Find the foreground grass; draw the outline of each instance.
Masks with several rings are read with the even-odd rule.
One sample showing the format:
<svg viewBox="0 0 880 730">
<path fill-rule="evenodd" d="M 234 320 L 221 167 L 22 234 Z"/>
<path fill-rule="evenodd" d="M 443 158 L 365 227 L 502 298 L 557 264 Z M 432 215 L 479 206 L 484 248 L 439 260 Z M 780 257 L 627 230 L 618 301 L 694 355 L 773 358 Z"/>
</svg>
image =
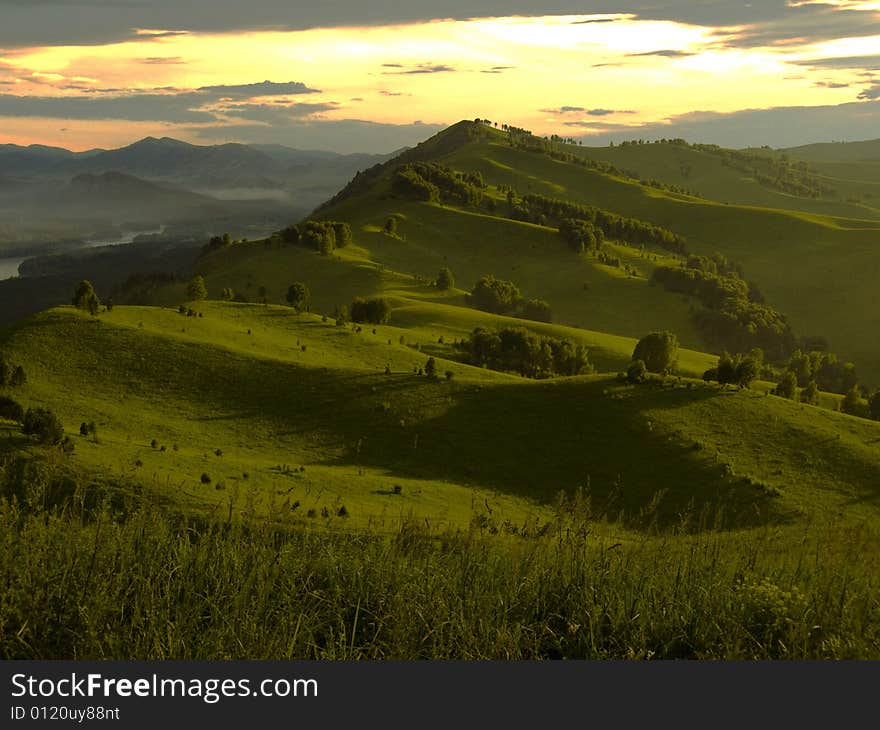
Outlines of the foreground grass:
<svg viewBox="0 0 880 730">
<path fill-rule="evenodd" d="M 372 531 L 345 533 L 281 526 L 262 519 L 192 521 L 176 517 L 143 500 L 76 486 L 56 468 L 10 461 L 0 474 L 0 658 L 275 659 L 819 658 L 877 658 L 880 654 L 880 572 L 877 563 L 879 533 L 867 526 L 805 526 L 737 532 L 683 530 L 676 534 L 620 539 L 578 499 L 561 502 L 551 522 L 519 526 L 495 524 L 490 515 L 476 515 L 469 528 L 431 536 L 420 523 L 403 524 L 392 536 Z"/>
</svg>

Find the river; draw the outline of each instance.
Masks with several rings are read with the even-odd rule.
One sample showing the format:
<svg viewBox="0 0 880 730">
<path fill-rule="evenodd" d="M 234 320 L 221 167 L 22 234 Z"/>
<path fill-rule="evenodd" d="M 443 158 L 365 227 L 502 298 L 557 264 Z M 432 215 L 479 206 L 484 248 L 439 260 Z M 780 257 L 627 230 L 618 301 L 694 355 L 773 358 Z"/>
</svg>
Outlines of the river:
<svg viewBox="0 0 880 730">
<path fill-rule="evenodd" d="M 120 238 L 114 240 L 98 239 L 92 239 L 78 246 L 64 248 L 60 251 L 55 251 L 52 253 L 68 253 L 74 251 L 100 247 L 131 244 L 138 235 L 162 233 L 165 229 L 165 225 L 155 229 L 125 232 Z M 31 255 L 0 258 L 0 280 L 18 277 L 19 273 L 19 267 L 22 262 L 39 254 L 31 254 Z"/>
</svg>

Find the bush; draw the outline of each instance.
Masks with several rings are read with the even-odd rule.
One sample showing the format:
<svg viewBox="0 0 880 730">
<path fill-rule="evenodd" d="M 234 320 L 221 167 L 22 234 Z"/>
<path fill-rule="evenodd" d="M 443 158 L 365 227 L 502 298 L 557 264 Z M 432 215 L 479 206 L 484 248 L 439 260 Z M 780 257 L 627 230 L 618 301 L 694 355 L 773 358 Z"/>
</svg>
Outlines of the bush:
<svg viewBox="0 0 880 730">
<path fill-rule="evenodd" d="M 445 377 L 447 381 L 451 381 L 455 378 L 455 374 L 452 370 L 449 370 L 445 371 Z"/>
<path fill-rule="evenodd" d="M 513 282 L 497 279 L 492 275 L 484 275 L 478 281 L 471 293 L 471 302 L 475 308 L 497 314 L 503 314 L 513 311 L 518 305 L 521 299 L 520 291 Z"/>
<path fill-rule="evenodd" d="M 22 419 L 22 432 L 27 435 L 36 436 L 39 442 L 45 444 L 58 444 L 64 439 L 64 429 L 59 419 L 51 410 L 40 408 L 29 408 Z"/>
<path fill-rule="evenodd" d="M 387 300 L 383 298 L 375 298 L 367 300 L 360 298 L 356 298 L 352 303 L 350 309 L 350 314 L 352 321 L 360 323 L 383 324 L 387 323 L 391 311 L 391 307 Z"/>
<path fill-rule="evenodd" d="M 454 276 L 449 268 L 443 267 L 438 273 L 436 284 L 437 288 L 441 290 L 449 290 L 455 287 L 455 283 Z"/>
<path fill-rule="evenodd" d="M 187 286 L 186 292 L 189 301 L 199 301 L 207 299 L 208 294 L 204 278 L 198 274 L 191 279 Z"/>
<path fill-rule="evenodd" d="M 73 306 L 90 312 L 93 316 L 98 314 L 100 305 L 100 301 L 91 282 L 87 280 L 82 280 L 76 287 L 72 301 Z"/>
<path fill-rule="evenodd" d="M 629 383 L 636 384 L 644 381 L 647 373 L 647 368 L 645 362 L 640 359 L 631 363 L 627 369 L 626 378 Z"/>
<path fill-rule="evenodd" d="M 287 302 L 298 313 L 304 311 L 310 311 L 310 292 L 307 286 L 301 282 L 293 282 L 289 288 L 286 297 Z"/>
<path fill-rule="evenodd" d="M 429 378 L 433 379 L 437 377 L 437 371 L 435 359 L 433 357 L 429 357 L 424 368 L 424 372 Z"/>
<path fill-rule="evenodd" d="M 633 351 L 632 358 L 633 362 L 640 360 L 644 361 L 647 370 L 654 373 L 665 374 L 673 371 L 677 363 L 678 341 L 676 335 L 668 331 L 651 333 L 640 340 Z"/>
<path fill-rule="evenodd" d="M 203 473 L 200 478 L 201 483 L 206 485 L 211 483 L 212 479 L 211 478 L 207 473 Z"/>
<path fill-rule="evenodd" d="M 12 421 L 19 423 L 23 422 L 25 414 L 23 407 L 17 402 L 10 398 L 0 396 L 0 418 Z"/>
</svg>

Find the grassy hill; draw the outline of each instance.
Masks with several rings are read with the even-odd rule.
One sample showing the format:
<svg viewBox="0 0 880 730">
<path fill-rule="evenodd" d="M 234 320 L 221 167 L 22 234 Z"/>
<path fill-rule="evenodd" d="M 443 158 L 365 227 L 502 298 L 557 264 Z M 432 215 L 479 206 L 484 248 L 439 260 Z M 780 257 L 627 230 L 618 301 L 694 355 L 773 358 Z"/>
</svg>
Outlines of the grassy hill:
<svg viewBox="0 0 880 730">
<path fill-rule="evenodd" d="M 437 333 L 425 315 L 431 304 L 403 308 L 400 325 L 357 331 L 274 306 L 202 303 L 199 318 L 156 307 L 118 307 L 96 319 L 66 307 L 31 318 L 5 335 L 1 346 L 8 359 L 23 363 L 30 377 L 23 403 L 54 408 L 72 433 L 81 422 L 96 422 L 98 438 L 77 437 L 74 462 L 92 473 L 127 475 L 174 503 L 196 510 L 251 506 L 266 515 L 348 510 L 348 524 L 362 526 L 412 513 L 436 525 L 467 524 L 475 504 L 499 511 L 517 522 L 550 509 L 558 492 L 586 488 L 599 503 L 610 502 L 632 521 L 647 510 L 663 521 L 675 520 L 683 511 L 726 506 L 732 520 L 803 520 L 844 511 L 849 520 L 874 514 L 880 425 L 751 391 L 734 392 L 688 380 L 630 387 L 605 374 L 536 382 L 464 365 L 436 354 L 441 372 L 451 369 L 455 380 L 432 381 L 412 371 L 423 365 Z M 528 460 L 510 458 L 525 447 Z"/>
<path fill-rule="evenodd" d="M 787 315 L 799 335 L 823 335 L 844 359 L 855 361 L 869 384 L 880 383 L 880 348 L 867 334 L 880 325 L 872 294 L 880 263 L 876 250 L 880 236 L 880 221 L 773 208 L 727 204 L 658 189 L 627 178 L 512 147 L 501 132 L 484 127 L 467 135 L 460 125 L 399 159 L 433 159 L 463 172 L 478 171 L 490 186 L 511 186 L 521 195 L 533 193 L 593 206 L 660 225 L 686 237 L 690 249 L 697 253 L 720 252 L 742 266 L 748 279 L 755 281 L 772 305 Z M 648 287 L 608 271 L 595 262 L 570 256 L 561 242 L 551 246 L 552 235 L 452 209 L 423 204 L 407 205 L 389 194 L 389 179 L 397 163 L 390 163 L 354 181 L 347 191 L 319 211 L 325 217 L 351 221 L 369 257 L 390 268 L 407 266 L 409 271 L 430 272 L 445 255 L 465 285 L 484 273 L 490 256 L 495 259 L 494 274 L 506 273 L 547 299 L 561 320 L 600 330 L 635 335 L 638 327 L 663 325 L 677 332 L 685 344 L 698 349 L 705 347 L 688 323 L 689 303 L 660 294 L 652 295 Z M 391 214 L 400 214 L 405 245 L 386 240 L 376 228 Z M 583 301 L 583 284 L 591 267 L 603 275 L 586 282 L 602 291 L 599 301 Z M 647 277 L 664 253 L 651 251 L 658 259 L 637 260 L 638 252 L 628 252 L 638 272 Z M 502 260 L 509 271 L 499 271 Z M 634 320 L 634 308 L 643 314 Z M 583 148 L 570 147 L 577 155 Z"/>
</svg>

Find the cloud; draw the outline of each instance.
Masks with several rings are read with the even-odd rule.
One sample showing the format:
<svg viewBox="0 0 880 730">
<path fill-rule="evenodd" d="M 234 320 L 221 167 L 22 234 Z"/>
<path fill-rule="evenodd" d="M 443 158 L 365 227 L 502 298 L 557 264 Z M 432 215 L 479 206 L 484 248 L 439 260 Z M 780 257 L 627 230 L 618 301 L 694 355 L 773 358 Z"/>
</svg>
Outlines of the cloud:
<svg viewBox="0 0 880 730">
<path fill-rule="evenodd" d="M 344 120 L 300 120 L 290 119 L 283 125 L 248 124 L 190 128 L 183 131 L 203 142 L 211 142 L 235 140 L 247 143 L 282 144 L 303 149 L 331 150 L 341 153 L 365 152 L 385 153 L 397 150 L 404 146 L 413 146 L 442 130 L 445 126 L 418 122 L 398 125 L 350 119 Z"/>
<path fill-rule="evenodd" d="M 514 69 L 516 66 L 495 66 L 488 69 L 484 69 L 479 72 L 487 74 L 499 74 L 505 71 Z"/>
<path fill-rule="evenodd" d="M 175 65 L 184 64 L 185 61 L 182 57 L 176 56 L 174 57 L 149 57 L 140 59 L 141 63 L 149 65 L 162 65 L 166 64 Z"/>
<path fill-rule="evenodd" d="M 628 54 L 628 57 L 644 57 L 653 56 L 671 58 L 689 57 L 697 54 L 694 53 L 671 49 L 661 49 L 647 52 Z"/>
<path fill-rule="evenodd" d="M 315 3 L 302 0 L 194 0 L 150 0 L 0 0 L 3 22 L 0 28 L 0 47 L 11 48 L 36 45 L 104 43 L 137 37 L 161 39 L 166 34 L 268 30 L 298 30 L 306 28 L 394 24 L 445 19 L 516 16 L 581 15 L 585 12 L 583 0 L 419 0 L 370 0 L 335 0 Z M 700 0 L 631 0 L 623 10 L 626 16 L 646 20 L 666 20 L 708 27 L 742 27 L 728 38 L 726 44 L 743 47 L 779 43 L 801 38 L 808 42 L 876 33 L 877 15 L 869 10 L 826 3 L 792 4 L 787 0 Z M 610 23 L 623 14 L 620 0 L 595 0 L 588 5 L 592 16 L 576 23 Z M 157 29 L 139 35 L 136 28 Z"/>
<path fill-rule="evenodd" d="M 217 110 L 226 116 L 240 118 L 272 124 L 283 124 L 292 119 L 303 118 L 338 109 L 340 104 L 334 102 L 325 102 L 321 103 L 269 104 L 242 104 Z"/>
<path fill-rule="evenodd" d="M 0 117 L 29 117 L 85 119 L 115 119 L 131 121 L 158 121 L 174 123 L 205 123 L 217 121 L 217 114 L 211 107 L 224 99 L 243 100 L 260 97 L 285 96 L 318 93 L 301 82 L 280 83 L 266 81 L 252 84 L 208 86 L 191 91 L 172 88 L 156 89 L 146 92 L 121 93 L 120 89 L 91 89 L 79 84 L 66 84 L 64 88 L 90 92 L 86 95 L 58 97 L 0 94 Z M 288 105 L 287 116 L 305 116 L 336 107 L 325 103 Z M 228 107 L 223 113 L 227 113 L 241 107 Z M 262 105 L 254 104 L 251 113 Z"/>
<path fill-rule="evenodd" d="M 796 61 L 798 65 L 821 69 L 838 69 L 847 70 L 851 69 L 874 70 L 880 70 L 880 55 L 864 55 L 860 56 L 853 56 L 821 58 Z"/>
<path fill-rule="evenodd" d="M 540 109 L 541 112 L 555 115 L 584 114 L 591 116 L 600 117 L 618 114 L 634 114 L 636 111 L 628 110 L 617 110 L 601 108 L 589 109 L 577 106 L 562 106 L 555 109 Z"/>
<path fill-rule="evenodd" d="M 199 109 L 206 101 L 205 96 L 197 93 L 165 94 L 148 93 L 119 96 L 86 96 L 64 97 L 19 96 L 0 93 L 0 117 L 34 117 L 68 119 L 115 119 L 133 121 L 159 121 L 179 123 L 197 123 L 215 121 L 214 114 Z"/>
<path fill-rule="evenodd" d="M 198 91 L 219 97 L 228 98 L 249 98 L 267 96 L 284 96 L 302 94 L 320 93 L 319 90 L 310 88 L 301 82 L 292 82 L 279 83 L 266 80 L 262 82 L 238 85 L 220 85 L 200 87 Z"/>
<path fill-rule="evenodd" d="M 394 71 L 384 71 L 383 74 L 390 75 L 400 75 L 425 74 L 455 72 L 456 69 L 445 64 L 419 64 L 415 66 L 407 67 L 400 64 L 383 64 L 383 67 L 390 68 L 401 69 Z"/>
<path fill-rule="evenodd" d="M 846 83 L 839 82 L 821 81 L 816 81 L 813 85 L 817 87 L 829 88 L 834 89 L 845 88 L 849 88 L 850 84 Z"/>
<path fill-rule="evenodd" d="M 858 98 L 862 100 L 873 100 L 880 99 L 880 85 L 875 85 L 870 88 L 865 90 L 858 95 Z"/>
<path fill-rule="evenodd" d="M 711 143 L 733 148 L 756 147 L 767 145 L 778 148 L 790 147 L 822 141 L 851 141 L 877 138 L 880 127 L 880 103 L 871 100 L 830 106 L 779 107 L 768 109 L 748 109 L 730 113 L 698 111 L 670 117 L 666 122 L 641 125 L 609 125 L 599 126 L 588 120 L 583 125 L 602 133 L 583 137 L 585 144 L 604 144 L 637 138 L 647 139 L 682 138 L 692 142 Z"/>
</svg>

